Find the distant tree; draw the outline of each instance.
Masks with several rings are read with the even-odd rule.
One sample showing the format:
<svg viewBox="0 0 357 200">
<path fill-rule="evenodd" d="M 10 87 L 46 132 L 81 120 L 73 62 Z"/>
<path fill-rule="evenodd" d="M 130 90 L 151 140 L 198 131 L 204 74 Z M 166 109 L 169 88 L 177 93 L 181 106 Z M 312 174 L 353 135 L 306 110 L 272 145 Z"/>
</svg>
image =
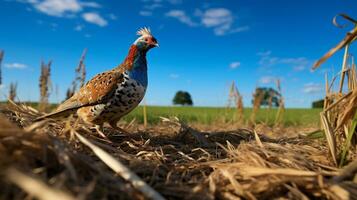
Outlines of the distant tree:
<svg viewBox="0 0 357 200">
<path fill-rule="evenodd" d="M 320 100 L 313 101 L 312 104 L 312 108 L 323 108 L 324 104 L 324 99 L 320 99 Z"/>
<path fill-rule="evenodd" d="M 176 105 L 191 105 L 189 106 L 193 105 L 193 102 L 191 96 L 188 92 L 184 91 L 178 91 L 175 95 L 173 100 L 173 104 Z"/>
<path fill-rule="evenodd" d="M 257 87 L 255 91 L 253 97 L 252 103 L 254 106 L 254 100 L 257 97 L 261 98 L 260 104 L 261 106 L 278 107 L 279 105 L 280 100 L 282 97 L 280 93 L 276 90 L 272 88 L 261 87 Z"/>
</svg>

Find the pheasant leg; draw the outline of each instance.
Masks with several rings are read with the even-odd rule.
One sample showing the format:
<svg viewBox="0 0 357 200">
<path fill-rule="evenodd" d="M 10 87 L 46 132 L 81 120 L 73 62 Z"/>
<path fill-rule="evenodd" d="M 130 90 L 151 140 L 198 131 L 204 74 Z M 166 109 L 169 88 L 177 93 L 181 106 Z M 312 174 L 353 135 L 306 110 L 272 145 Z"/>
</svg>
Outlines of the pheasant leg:
<svg viewBox="0 0 357 200">
<path fill-rule="evenodd" d="M 124 129 L 120 128 L 117 124 L 117 121 L 112 121 L 108 123 L 110 124 L 109 125 L 114 129 L 118 131 L 127 135 L 128 134 L 130 133 Z"/>
</svg>

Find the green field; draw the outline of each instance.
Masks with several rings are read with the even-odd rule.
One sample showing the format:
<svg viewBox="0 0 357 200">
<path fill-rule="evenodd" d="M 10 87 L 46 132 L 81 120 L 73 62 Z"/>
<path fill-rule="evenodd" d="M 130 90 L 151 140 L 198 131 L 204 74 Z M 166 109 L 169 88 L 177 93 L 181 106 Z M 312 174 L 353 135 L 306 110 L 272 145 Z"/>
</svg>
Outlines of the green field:
<svg viewBox="0 0 357 200">
<path fill-rule="evenodd" d="M 148 120 L 148 124 L 154 124 L 160 121 L 159 116 L 168 117 L 177 116 L 179 119 L 189 123 L 193 123 L 212 124 L 219 122 L 228 122 L 234 120 L 236 117 L 236 110 L 234 109 L 219 108 L 205 107 L 173 107 L 151 106 L 147 106 Z M 284 115 L 283 120 L 283 124 L 288 126 L 293 125 L 315 125 L 319 123 L 319 112 L 321 112 L 321 109 L 286 109 Z M 276 115 L 277 109 L 273 109 L 269 111 L 268 109 L 260 109 L 257 114 L 256 121 L 258 123 L 266 123 L 270 125 L 274 124 L 275 119 Z M 123 119 L 130 121 L 135 117 L 138 123 L 143 123 L 143 107 L 138 107 L 132 112 Z M 244 111 L 244 119 L 245 121 L 249 120 L 252 112 L 252 108 L 245 108 Z"/>
<path fill-rule="evenodd" d="M 150 124 L 157 124 L 160 120 L 159 116 L 166 117 L 171 117 L 175 116 L 187 123 L 197 123 L 210 125 L 212 124 L 224 122 L 233 122 L 236 118 L 236 109 L 228 109 L 220 107 L 191 107 L 169 106 L 147 106 L 148 122 Z M 289 108 L 285 110 L 282 123 L 287 126 L 306 125 L 317 125 L 319 122 L 319 114 L 322 109 L 303 109 Z M 256 123 L 265 123 L 269 125 L 274 125 L 277 109 L 268 110 L 263 108 L 258 111 L 256 118 Z M 129 122 L 135 118 L 138 123 L 143 123 L 143 107 L 139 106 L 133 111 L 122 119 Z M 252 112 L 252 108 L 244 108 L 244 121 L 247 122 L 250 118 Z M 38 107 L 37 103 L 27 103 L 24 104 L 37 108 Z M 57 105 L 55 104 L 51 104 L 51 109 L 55 109 Z M 6 105 L 5 101 L 0 103 L 1 104 Z"/>
</svg>

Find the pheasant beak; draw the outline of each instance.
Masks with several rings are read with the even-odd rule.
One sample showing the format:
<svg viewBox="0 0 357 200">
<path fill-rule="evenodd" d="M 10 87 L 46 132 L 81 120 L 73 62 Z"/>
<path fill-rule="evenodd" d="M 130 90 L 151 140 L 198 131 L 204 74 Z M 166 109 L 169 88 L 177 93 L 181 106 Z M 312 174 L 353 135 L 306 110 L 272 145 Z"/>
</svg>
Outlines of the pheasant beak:
<svg viewBox="0 0 357 200">
<path fill-rule="evenodd" d="M 151 47 L 159 47 L 159 45 L 156 39 L 154 37 L 150 39 L 148 43 Z"/>
<path fill-rule="evenodd" d="M 150 41 L 149 46 L 153 48 L 154 47 L 159 47 L 159 44 L 156 42 L 151 42 Z"/>
</svg>

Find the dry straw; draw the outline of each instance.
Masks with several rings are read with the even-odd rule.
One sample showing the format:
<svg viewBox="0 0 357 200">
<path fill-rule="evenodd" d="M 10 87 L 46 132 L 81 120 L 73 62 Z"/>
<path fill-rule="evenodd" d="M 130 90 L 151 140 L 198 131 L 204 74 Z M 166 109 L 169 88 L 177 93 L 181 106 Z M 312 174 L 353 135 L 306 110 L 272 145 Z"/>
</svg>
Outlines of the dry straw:
<svg viewBox="0 0 357 200">
<path fill-rule="evenodd" d="M 276 82 L 277 89 L 279 94 L 280 94 L 279 103 L 279 105 L 277 113 L 275 119 L 275 125 L 279 125 L 283 122 L 285 110 L 285 103 L 284 98 L 282 94 L 281 84 L 280 79 L 277 79 Z"/>
<path fill-rule="evenodd" d="M 80 58 L 78 65 L 75 69 L 75 77 L 73 81 L 72 82 L 72 88 L 68 88 L 68 89 L 66 93 L 66 99 L 68 99 L 73 96 L 76 91 L 83 86 L 84 86 L 86 77 L 86 70 L 85 65 L 84 63 L 87 52 L 87 49 L 84 49 Z"/>
<path fill-rule="evenodd" d="M 242 124 L 244 120 L 244 113 L 243 98 L 238 89 L 234 81 L 232 81 L 229 92 L 229 94 L 227 106 L 227 112 L 229 111 L 232 105 L 236 107 L 236 111 L 234 114 L 233 121 L 237 122 L 238 124 Z"/>
<path fill-rule="evenodd" d="M 3 50 L 1 50 L 0 53 L 0 85 L 2 85 L 2 61 L 4 57 L 4 53 L 5 54 Z"/>
<path fill-rule="evenodd" d="M 63 121 L 50 119 L 34 123 L 33 119 L 44 114 L 32 108 L 9 100 L 7 107 L 0 108 L 0 199 L 147 199 L 294 199 L 357 199 L 356 183 L 357 160 L 340 169 L 334 166 L 338 158 L 336 152 L 334 161 L 325 156 L 329 150 L 319 141 L 303 137 L 297 137 L 273 139 L 268 137 L 256 130 L 244 129 L 237 129 L 230 131 L 205 131 L 193 128 L 177 119 L 162 118 L 163 122 L 159 126 L 146 128 L 144 132 L 131 124 L 130 134 L 124 135 L 107 127 L 104 131 L 112 142 L 107 142 L 89 129 L 92 128 L 73 117 Z M 337 150 L 341 141 L 351 146 L 355 125 L 352 121 L 355 110 L 357 97 L 356 86 L 356 71 L 352 64 L 345 67 L 344 76 L 348 77 L 348 87 L 350 91 L 343 93 L 328 91 L 324 110 L 321 114 L 322 121 L 330 139 L 330 146 L 334 144 Z M 260 106 L 261 98 L 257 98 L 254 104 L 257 111 Z"/>
<path fill-rule="evenodd" d="M 104 130 L 113 143 L 108 143 L 90 131 L 88 126 L 72 118 L 67 121 L 59 121 L 51 120 L 34 123 L 31 120 L 42 114 L 32 108 L 24 105 L 18 105 L 10 101 L 9 107 L 1 109 L 0 124 L 0 180 L 0 199 L 22 199 L 32 197 L 43 199 L 52 195 L 66 199 L 140 199 L 149 198 L 158 199 L 162 198 L 173 199 L 240 199 L 305 198 L 352 199 L 357 196 L 353 179 L 356 173 L 357 165 L 353 163 L 343 170 L 336 169 L 331 161 L 325 157 L 328 150 L 320 142 L 299 137 L 271 139 L 253 130 L 244 129 L 222 132 L 204 132 L 193 128 L 176 119 L 163 118 L 163 124 L 157 127 L 150 127 L 144 133 L 131 128 L 131 135 L 122 135 L 111 129 Z"/>
<path fill-rule="evenodd" d="M 355 149 L 356 141 L 357 141 L 355 125 L 357 122 L 356 114 L 357 106 L 357 81 L 356 66 L 353 57 L 350 56 L 349 49 L 350 45 L 357 39 L 357 21 L 344 14 L 337 15 L 333 21 L 335 25 L 342 28 L 345 27 L 337 23 L 337 17 L 339 16 L 353 23 L 354 27 L 338 45 L 331 49 L 319 60 L 314 64 L 313 69 L 318 67 L 330 57 L 339 50 L 344 48 L 344 53 L 342 63 L 342 68 L 339 74 L 340 79 L 337 91 L 332 91 L 332 86 L 334 85 L 338 75 L 334 77 L 330 84 L 328 80 L 326 75 L 326 95 L 324 103 L 324 109 L 321 113 L 321 121 L 326 137 L 332 158 L 336 165 L 339 163 L 340 166 L 344 165 L 347 158 L 347 154 L 349 150 Z"/>
<path fill-rule="evenodd" d="M 8 98 L 12 101 L 15 101 L 15 99 L 17 95 L 17 83 L 10 83 L 9 90 L 9 94 Z"/>
<path fill-rule="evenodd" d="M 260 90 L 259 91 L 257 87 L 255 91 L 253 94 L 253 107 L 252 112 L 250 118 L 250 122 L 253 124 L 257 123 L 256 122 L 256 117 L 259 110 L 264 97 L 264 92 Z"/>
<path fill-rule="evenodd" d="M 39 81 L 40 93 L 39 110 L 42 111 L 46 111 L 48 108 L 48 99 L 50 94 L 51 84 L 50 76 L 51 66 L 52 61 L 51 61 L 47 64 L 42 61 L 41 64 L 41 73 Z"/>
</svg>

